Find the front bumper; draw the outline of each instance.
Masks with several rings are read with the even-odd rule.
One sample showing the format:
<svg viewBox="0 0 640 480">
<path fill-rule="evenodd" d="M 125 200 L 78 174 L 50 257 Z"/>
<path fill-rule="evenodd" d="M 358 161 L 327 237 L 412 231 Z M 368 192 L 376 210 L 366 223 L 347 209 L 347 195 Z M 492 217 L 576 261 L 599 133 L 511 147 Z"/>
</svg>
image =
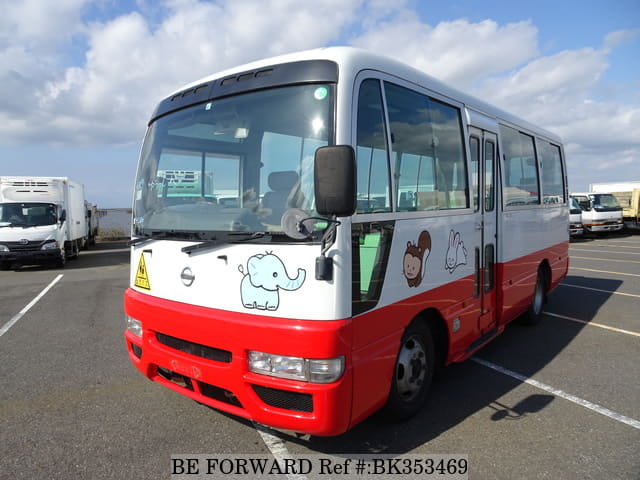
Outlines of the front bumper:
<svg viewBox="0 0 640 480">
<path fill-rule="evenodd" d="M 0 262 L 27 264 L 40 264 L 55 261 L 61 257 L 62 253 L 61 249 L 57 248 L 56 249 L 42 250 L 37 250 L 0 252 Z"/>
<path fill-rule="evenodd" d="M 125 338 L 130 360 L 143 375 L 173 390 L 211 407 L 273 427 L 318 435 L 337 435 L 348 429 L 351 417 L 352 372 L 350 366 L 351 320 L 323 321 L 308 321 L 266 317 L 199 307 L 161 299 L 129 289 L 125 293 L 124 305 L 126 314 L 142 322 L 142 338 L 126 330 Z M 328 384 L 315 384 L 261 375 L 248 371 L 247 356 L 249 350 L 310 358 L 322 358 L 345 357 L 345 372 L 336 382 Z"/>
<path fill-rule="evenodd" d="M 570 231 L 570 236 L 576 236 L 583 235 L 584 231 L 584 226 L 580 223 L 576 223 L 574 224 L 570 224 L 569 233 Z"/>
<path fill-rule="evenodd" d="M 608 222 L 600 224 L 584 224 L 585 228 L 590 232 L 596 233 L 599 232 L 609 232 L 622 230 L 624 224 L 620 221 L 621 222 Z"/>
</svg>

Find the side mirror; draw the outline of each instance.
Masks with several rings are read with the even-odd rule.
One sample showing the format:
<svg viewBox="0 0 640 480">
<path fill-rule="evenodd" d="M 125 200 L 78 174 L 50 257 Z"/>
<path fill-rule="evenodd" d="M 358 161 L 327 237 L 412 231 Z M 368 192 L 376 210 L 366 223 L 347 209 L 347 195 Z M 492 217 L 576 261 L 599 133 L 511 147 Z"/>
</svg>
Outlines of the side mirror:
<svg viewBox="0 0 640 480">
<path fill-rule="evenodd" d="M 315 183 L 315 203 L 318 214 L 325 216 L 350 216 L 356 211 L 356 164 L 354 148 L 345 144 L 340 146 L 328 146 L 318 148 L 315 153 L 314 171 Z"/>
<path fill-rule="evenodd" d="M 65 222 L 66 218 L 66 211 L 67 210 L 63 209 L 60 215 L 59 220 L 59 221 L 61 224 Z"/>
</svg>

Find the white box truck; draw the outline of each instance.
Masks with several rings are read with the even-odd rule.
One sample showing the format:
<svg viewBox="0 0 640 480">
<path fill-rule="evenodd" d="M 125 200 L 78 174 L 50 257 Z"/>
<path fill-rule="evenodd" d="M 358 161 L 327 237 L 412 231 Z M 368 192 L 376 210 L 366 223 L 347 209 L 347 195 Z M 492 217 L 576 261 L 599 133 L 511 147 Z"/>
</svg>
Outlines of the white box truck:
<svg viewBox="0 0 640 480">
<path fill-rule="evenodd" d="M 608 192 L 615 196 L 622 208 L 623 219 L 625 227 L 631 230 L 640 230 L 640 181 L 630 181 L 626 182 L 598 183 L 589 185 L 592 192 Z"/>
<path fill-rule="evenodd" d="M 67 259 L 77 257 L 80 249 L 84 247 L 87 241 L 87 227 L 84 189 L 83 185 L 66 177 L 29 177 L 5 176 L 0 178 L 0 269 L 12 266 L 30 264 L 54 263 L 61 267 L 65 265 Z"/>
</svg>

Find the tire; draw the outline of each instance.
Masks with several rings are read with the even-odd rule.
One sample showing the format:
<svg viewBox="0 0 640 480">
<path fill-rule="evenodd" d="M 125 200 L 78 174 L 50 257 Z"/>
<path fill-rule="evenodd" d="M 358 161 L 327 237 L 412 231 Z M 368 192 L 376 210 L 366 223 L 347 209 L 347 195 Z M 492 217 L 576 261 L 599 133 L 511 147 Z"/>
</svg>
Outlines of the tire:
<svg viewBox="0 0 640 480">
<path fill-rule="evenodd" d="M 384 410 L 387 415 L 395 420 L 406 420 L 419 412 L 425 403 L 433 377 L 435 364 L 433 339 L 429 328 L 423 322 L 413 322 L 405 331 L 402 338 L 392 377 L 389 396 Z"/>
<path fill-rule="evenodd" d="M 56 260 L 55 265 L 59 268 L 64 268 L 66 264 L 66 255 L 64 251 L 61 251 L 60 257 Z"/>
<path fill-rule="evenodd" d="M 543 306 L 546 302 L 546 297 L 547 289 L 545 277 L 543 270 L 539 267 L 537 277 L 531 304 L 525 314 L 521 318 L 522 323 L 530 326 L 537 325 L 540 321 L 542 317 Z"/>
</svg>

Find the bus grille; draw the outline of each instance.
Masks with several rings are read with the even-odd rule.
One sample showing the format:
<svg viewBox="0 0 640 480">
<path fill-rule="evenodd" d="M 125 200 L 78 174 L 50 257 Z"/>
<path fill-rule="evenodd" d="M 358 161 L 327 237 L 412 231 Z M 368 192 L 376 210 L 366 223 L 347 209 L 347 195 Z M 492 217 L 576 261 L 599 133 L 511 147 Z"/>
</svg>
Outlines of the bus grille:
<svg viewBox="0 0 640 480">
<path fill-rule="evenodd" d="M 244 408 L 233 392 L 230 391 L 223 388 L 212 385 L 202 382 L 198 382 L 202 395 L 206 396 L 215 400 L 232 405 L 237 407 Z"/>
<path fill-rule="evenodd" d="M 230 351 L 215 348 L 187 341 L 161 333 L 156 333 L 156 337 L 159 342 L 171 348 L 199 357 L 224 363 L 231 363 L 232 355 Z"/>
<path fill-rule="evenodd" d="M 271 388 L 258 385 L 252 385 L 253 389 L 263 402 L 271 406 L 288 410 L 303 412 L 313 412 L 313 404 L 312 395 L 308 394 L 294 392 Z"/>
</svg>

